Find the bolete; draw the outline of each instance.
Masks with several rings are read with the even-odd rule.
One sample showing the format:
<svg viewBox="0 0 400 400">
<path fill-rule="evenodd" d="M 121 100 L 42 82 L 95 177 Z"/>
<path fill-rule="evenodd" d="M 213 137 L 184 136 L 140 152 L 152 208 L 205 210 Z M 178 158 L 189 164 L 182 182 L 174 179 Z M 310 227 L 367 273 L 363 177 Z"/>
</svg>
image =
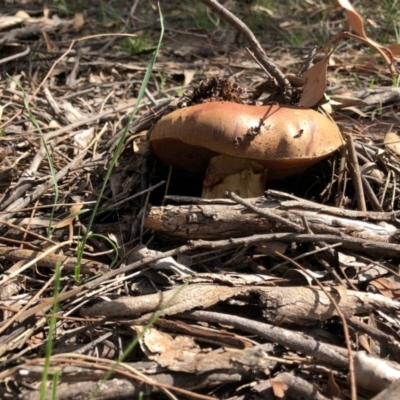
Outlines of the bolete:
<svg viewBox="0 0 400 400">
<path fill-rule="evenodd" d="M 344 143 L 341 134 L 335 123 L 315 110 L 283 105 L 252 106 L 228 102 L 209 102 L 176 110 L 160 119 L 153 128 L 150 134 L 151 147 L 160 161 L 176 169 L 191 172 L 206 172 L 203 189 L 203 196 L 210 198 L 221 197 L 222 191 L 231 190 L 243 197 L 255 197 L 263 194 L 267 172 L 268 179 L 280 179 L 299 173 L 332 153 Z M 226 181 L 234 181 L 233 186 L 226 186 Z"/>
</svg>

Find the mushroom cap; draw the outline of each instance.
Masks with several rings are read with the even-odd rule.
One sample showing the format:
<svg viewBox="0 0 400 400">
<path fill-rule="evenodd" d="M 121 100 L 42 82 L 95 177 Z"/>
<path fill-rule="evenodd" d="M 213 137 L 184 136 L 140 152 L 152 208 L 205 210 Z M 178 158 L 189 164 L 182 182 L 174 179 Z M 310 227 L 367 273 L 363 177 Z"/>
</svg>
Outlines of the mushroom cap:
<svg viewBox="0 0 400 400">
<path fill-rule="evenodd" d="M 221 154 L 255 161 L 267 167 L 269 178 L 273 179 L 286 177 L 300 172 L 332 153 L 344 143 L 341 134 L 334 122 L 316 111 L 293 106 L 279 105 L 256 106 L 227 102 L 210 102 L 176 110 L 160 119 L 150 132 L 150 143 L 157 157 L 164 163 L 177 169 L 192 172 L 204 172 L 211 157 Z"/>
</svg>

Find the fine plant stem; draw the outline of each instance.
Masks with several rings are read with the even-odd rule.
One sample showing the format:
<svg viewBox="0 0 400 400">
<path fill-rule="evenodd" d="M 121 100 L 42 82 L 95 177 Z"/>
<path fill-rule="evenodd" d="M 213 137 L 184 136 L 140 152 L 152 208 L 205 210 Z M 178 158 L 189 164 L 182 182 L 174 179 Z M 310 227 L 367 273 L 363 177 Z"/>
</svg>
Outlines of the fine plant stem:
<svg viewBox="0 0 400 400">
<path fill-rule="evenodd" d="M 105 176 L 103 184 L 98 195 L 98 197 L 88 223 L 87 230 L 79 246 L 77 256 L 77 266 L 75 270 L 75 278 L 78 282 L 80 278 L 80 264 L 83 257 L 83 252 L 88 238 L 91 233 L 91 229 L 100 204 L 101 199 L 105 190 L 113 169 L 122 151 L 129 128 L 135 118 L 138 108 L 145 93 L 145 90 L 149 82 L 153 67 L 160 49 L 164 33 L 164 27 L 161 10 L 159 5 L 161 31 L 157 47 L 147 69 L 139 91 L 136 103 L 117 146 Z"/>
<path fill-rule="evenodd" d="M 55 267 L 54 292 L 54 302 L 52 310 L 51 317 L 49 323 L 49 329 L 45 353 L 45 362 L 40 391 L 40 400 L 45 400 L 46 392 L 47 380 L 50 364 L 50 360 L 52 353 L 54 336 L 56 327 L 56 315 L 58 307 L 58 297 L 60 288 L 61 268 L 61 264 L 57 263 Z M 53 382 L 59 378 L 54 377 Z M 56 399 L 56 396 L 52 396 L 52 398 Z M 55 390 L 53 386 L 53 395 L 56 388 Z"/>
<path fill-rule="evenodd" d="M 55 369 L 52 382 L 52 392 L 51 399 L 54 400 L 52 399 L 56 400 L 57 398 L 57 389 L 60 375 L 60 371 Z"/>
<path fill-rule="evenodd" d="M 115 252 L 115 256 L 111 262 L 110 267 L 111 268 L 115 265 L 118 259 L 119 252 L 118 247 L 114 241 L 107 237 L 103 235 L 97 234 L 92 234 L 91 237 L 98 237 L 108 242 L 113 248 Z"/>
</svg>

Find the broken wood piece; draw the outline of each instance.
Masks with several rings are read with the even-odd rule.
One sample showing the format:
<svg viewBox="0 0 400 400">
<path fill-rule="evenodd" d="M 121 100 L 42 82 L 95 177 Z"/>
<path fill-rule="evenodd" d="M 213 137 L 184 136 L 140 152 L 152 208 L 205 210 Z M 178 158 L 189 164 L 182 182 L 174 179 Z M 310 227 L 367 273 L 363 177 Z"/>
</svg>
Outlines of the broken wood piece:
<svg viewBox="0 0 400 400">
<path fill-rule="evenodd" d="M 90 307 L 81 308 L 81 315 L 90 317 L 103 316 L 117 318 L 127 317 L 136 318 L 135 323 L 141 323 L 151 318 L 155 312 L 165 309 L 163 315 L 172 315 L 185 312 L 199 308 L 206 309 L 218 303 L 240 295 L 242 299 L 246 295 L 254 301 L 254 297 L 258 298 L 259 303 L 265 318 L 272 323 L 291 323 L 305 325 L 315 324 L 333 317 L 337 316 L 337 312 L 326 294 L 317 287 L 260 287 L 254 286 L 232 287 L 208 284 L 194 284 L 180 290 L 180 288 L 154 294 L 133 297 L 129 296 L 123 296 L 116 300 L 98 303 Z M 335 299 L 342 312 L 346 318 L 359 314 L 372 312 L 378 310 L 389 312 L 400 310 L 400 303 L 382 295 L 373 293 L 348 290 L 343 287 L 326 288 Z"/>
<path fill-rule="evenodd" d="M 259 215 L 243 206 L 233 202 L 221 204 L 217 201 L 213 203 L 156 207 L 152 207 L 144 222 L 145 227 L 172 236 L 190 239 L 215 239 L 228 238 L 265 232 L 288 232 L 288 225 L 293 224 L 302 226 L 305 218 L 313 234 L 324 234 L 337 235 L 339 241 L 345 236 L 369 241 L 385 243 L 397 243 L 396 235 L 399 228 L 393 224 L 385 222 L 377 223 L 365 221 L 361 218 L 357 219 L 338 216 L 325 213 L 315 204 L 316 209 L 296 208 L 285 209 L 276 199 L 255 198 L 246 200 L 251 204 L 260 209 L 260 215 L 265 210 L 287 220 L 287 224 L 283 224 L 274 219 Z"/>
<path fill-rule="evenodd" d="M 101 302 L 96 304 L 91 307 L 85 307 L 80 310 L 81 315 L 86 316 L 110 316 L 115 318 L 122 317 L 138 317 L 143 314 L 152 313 L 167 307 L 164 311 L 164 315 L 171 315 L 184 312 L 200 306 L 204 308 L 210 307 L 222 300 L 225 300 L 238 294 L 244 289 L 210 284 L 212 285 L 189 285 L 181 291 L 179 287 L 171 290 L 154 294 L 133 297 L 129 296 L 123 296 L 116 300 L 108 302 Z"/>
</svg>

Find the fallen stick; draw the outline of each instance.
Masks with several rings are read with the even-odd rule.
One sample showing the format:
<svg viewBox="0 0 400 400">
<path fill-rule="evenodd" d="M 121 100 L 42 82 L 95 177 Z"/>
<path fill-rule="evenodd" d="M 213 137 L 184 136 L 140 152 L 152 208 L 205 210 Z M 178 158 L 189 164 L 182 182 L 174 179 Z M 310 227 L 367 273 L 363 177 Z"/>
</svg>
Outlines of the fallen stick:
<svg viewBox="0 0 400 400">
<path fill-rule="evenodd" d="M 228 238 L 267 232 L 279 232 L 298 231 L 290 226 L 304 226 L 302 218 L 305 218 L 311 231 L 317 235 L 337 235 L 339 242 L 344 236 L 381 243 L 396 243 L 397 227 L 392 223 L 382 222 L 383 218 L 387 221 L 396 221 L 394 215 L 390 213 L 368 213 L 371 222 L 365 220 L 365 213 L 360 213 L 359 217 L 354 211 L 347 216 L 342 209 L 335 215 L 331 207 L 322 207 L 311 202 L 294 202 L 289 210 L 284 203 L 275 198 L 258 198 L 245 200 L 252 208 L 230 201 L 200 202 L 196 204 L 158 207 L 152 207 L 145 221 L 145 227 L 172 236 L 190 239 L 215 239 Z M 285 219 L 288 223 L 282 223 L 279 219 Z M 260 211 L 254 211 L 254 207 Z M 375 222 L 379 218 L 380 223 Z M 375 219 L 374 214 L 378 214 Z M 344 216 L 340 216 L 339 212 Z"/>
</svg>

